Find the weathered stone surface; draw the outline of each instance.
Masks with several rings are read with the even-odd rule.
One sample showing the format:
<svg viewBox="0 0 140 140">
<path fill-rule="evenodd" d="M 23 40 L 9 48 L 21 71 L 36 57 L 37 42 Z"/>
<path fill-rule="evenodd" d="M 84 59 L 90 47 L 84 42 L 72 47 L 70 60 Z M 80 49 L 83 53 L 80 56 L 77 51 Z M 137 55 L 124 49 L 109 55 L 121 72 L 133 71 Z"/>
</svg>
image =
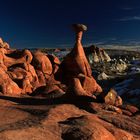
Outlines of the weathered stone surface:
<svg viewBox="0 0 140 140">
<path fill-rule="evenodd" d="M 58 58 L 57 56 L 56 58 L 56 56 L 52 54 L 53 55 L 47 54 L 47 56 L 51 62 L 52 64 L 56 64 L 60 65 L 61 62 L 60 61 Z"/>
<path fill-rule="evenodd" d="M 31 140 L 35 139 L 39 140 L 50 139 L 58 140 L 63 139 L 80 140 L 84 139 L 87 140 L 91 139 L 96 140 L 121 140 L 125 139 L 130 140 L 139 140 L 140 132 L 139 119 L 137 115 L 136 118 L 132 117 L 125 116 L 121 114 L 114 114 L 110 112 L 99 110 L 97 114 L 87 112 L 87 111 L 80 109 L 74 105 L 66 104 L 50 106 L 49 105 L 41 106 L 32 105 L 26 106 L 19 106 L 11 102 L 7 101 L 0 100 L 0 104 L 5 104 L 1 108 L 1 112 L 0 119 L 3 125 L 1 127 L 0 139 L 19 140 L 19 139 L 26 140 L 30 139 Z M 3 119 L 3 115 L 7 113 L 10 114 Z M 3 122 L 2 120 L 7 120 Z"/>
<path fill-rule="evenodd" d="M 2 38 L 0 38 L 0 48 L 2 48 L 9 49 L 10 47 L 8 43 L 7 42 L 3 42 Z"/>
<path fill-rule="evenodd" d="M 102 88 L 100 87 L 92 76 L 92 73 L 91 68 L 85 55 L 85 53 L 83 47 L 81 43 L 83 31 L 85 30 L 85 25 L 77 24 L 79 25 L 74 25 L 74 29 L 76 32 L 76 42 L 74 47 L 70 53 L 66 56 L 60 65 L 60 66 L 57 73 L 56 74 L 56 78 L 61 81 L 65 83 L 65 84 L 69 86 L 70 84 L 74 85 L 74 89 L 76 92 L 76 94 L 83 94 L 88 96 L 92 96 L 94 92 L 102 92 Z M 78 77 L 79 79 L 79 80 L 77 79 Z"/>
<path fill-rule="evenodd" d="M 111 59 L 107 53 L 106 53 L 104 49 L 96 47 L 95 45 L 90 45 L 92 46 L 86 47 L 84 48 L 85 52 L 90 63 L 92 64 L 100 62 L 110 62 L 111 60 Z"/>
<path fill-rule="evenodd" d="M 7 43 L 3 43 L 3 45 L 1 40 L 1 44 L 2 46 L 0 49 L 0 57 L 1 59 L 0 66 L 2 72 L 3 70 L 3 74 L 2 79 L 7 79 L 4 84 L 3 82 L 0 84 L 2 88 L 2 92 L 6 95 L 16 95 L 22 93 L 31 93 L 32 91 L 32 85 L 29 83 L 34 81 L 31 79 L 35 76 L 35 72 L 33 68 L 30 64 L 32 60 L 32 55 L 30 51 L 28 50 L 19 51 L 15 50 L 10 50 L 8 45 Z M 19 67 L 21 66 L 22 68 Z M 32 76 L 33 73 L 33 77 Z M 6 46 L 8 47 L 5 47 Z M 36 76 L 37 78 L 37 75 Z"/>
<path fill-rule="evenodd" d="M 7 71 L 3 70 L 4 69 L 0 67 L 0 78 L 1 76 L 0 81 L 0 88 L 2 93 L 6 95 L 12 95 L 10 96 L 20 95 L 21 91 L 21 90 L 15 82 L 13 81 L 12 80 L 6 72 Z"/>
<path fill-rule="evenodd" d="M 122 110 L 119 108 L 112 105 L 109 105 L 105 106 L 105 109 L 111 111 L 118 112 L 116 113 L 122 114 Z"/>
<path fill-rule="evenodd" d="M 56 56 L 52 55 L 48 55 L 43 53 L 39 51 L 36 51 L 32 53 L 28 50 L 14 50 L 10 49 L 8 44 L 1 39 L 0 40 L 0 67 L 2 72 L 1 85 L 0 83 L 1 88 L 1 92 L 6 95 L 7 93 L 7 95 L 11 94 L 12 95 L 32 93 L 33 91 L 42 86 L 49 86 L 48 83 L 52 85 L 57 83 L 59 85 L 61 85 L 59 81 L 59 83 L 53 78 L 51 77 L 55 77 L 52 75 L 55 74 L 57 71 L 59 67 L 60 63 L 59 59 Z M 60 90 L 61 92 L 61 87 L 60 89 L 58 85 L 59 92 Z M 6 81 L 2 81 L 6 79 L 9 79 Z M 15 89 L 15 94 L 14 92 L 13 88 Z M 12 83 L 13 87 L 11 85 Z M 9 82 L 9 86 L 8 84 Z"/>
<path fill-rule="evenodd" d="M 88 94 L 83 88 L 81 83 L 79 79 L 80 78 L 73 78 L 72 84 L 70 85 L 68 90 L 68 94 L 70 94 L 78 96 L 87 96 Z M 90 94 L 89 96 L 91 96 Z"/>
<path fill-rule="evenodd" d="M 13 52 L 14 53 L 12 56 L 12 53 L 9 55 L 8 56 L 3 53 L 3 57 L 4 65 L 7 67 L 9 67 L 13 65 L 24 63 L 29 63 L 27 64 L 31 63 L 32 59 L 32 55 L 30 51 L 28 50 L 23 50 L 23 52 L 21 52 L 21 56 L 20 54 L 18 58 L 13 58 L 17 55 L 16 54 L 17 53 Z M 18 57 L 18 52 L 17 54 Z"/>
<path fill-rule="evenodd" d="M 111 78 L 105 73 L 103 72 L 99 74 L 97 78 L 99 80 L 107 80 Z"/>
<path fill-rule="evenodd" d="M 59 99 L 48 102 L 49 100 L 38 98 L 16 98 L 6 97 L 2 96 L 0 100 L 1 107 L 0 120 L 1 127 L 0 134 L 0 139 L 4 140 L 8 139 L 9 140 L 28 140 L 28 139 L 32 140 L 37 139 L 37 140 L 52 139 L 56 140 L 65 139 L 80 140 L 85 139 L 102 140 L 100 139 L 107 140 L 121 140 L 125 139 L 130 140 L 139 140 L 140 136 L 140 114 L 136 114 L 131 116 L 120 114 L 113 111 L 115 110 L 105 110 L 102 103 L 97 103 L 93 102 L 88 105 L 83 102 L 79 102 L 79 105 L 75 105 L 61 100 L 59 105 Z M 57 95 L 55 94 L 49 95 L 54 97 Z M 86 108 L 82 108 L 86 106 Z M 92 103 L 92 108 L 91 106 Z"/>
<path fill-rule="evenodd" d="M 76 37 L 76 42 L 74 47 L 70 53 L 66 56 L 60 66 L 58 77 L 61 79 L 61 77 L 62 75 L 64 79 L 67 83 L 68 82 L 73 78 L 77 76 L 77 75 L 81 73 L 87 76 L 91 77 L 92 75 L 91 69 L 86 57 L 81 43 L 82 35 L 82 31 L 78 31 L 80 32 L 77 32 Z M 60 77 L 59 75 L 60 73 Z"/>
<path fill-rule="evenodd" d="M 114 105 L 117 106 L 121 106 L 122 105 L 122 101 L 121 97 L 117 95 L 117 92 L 113 89 L 111 89 L 105 97 L 104 99 L 106 104 Z"/>
<path fill-rule="evenodd" d="M 2 46 L 3 45 L 3 41 L 1 37 L 0 39 L 0 45 Z"/>
<path fill-rule="evenodd" d="M 33 53 L 33 62 L 32 62 L 34 67 L 36 67 L 34 68 L 41 71 L 45 74 L 50 75 L 52 74 L 52 65 L 48 57 L 40 51 L 37 51 Z"/>
<path fill-rule="evenodd" d="M 44 73 L 40 70 L 36 70 L 36 71 L 38 78 L 40 86 L 45 86 L 46 85 L 46 81 Z"/>
<path fill-rule="evenodd" d="M 59 58 L 54 55 L 47 55 L 49 59 L 50 60 L 52 65 L 53 71 L 52 73 L 54 74 L 58 71 L 60 63 L 61 63 L 59 59 L 57 59 Z"/>
<path fill-rule="evenodd" d="M 136 114 L 135 113 L 139 112 L 139 109 L 136 107 L 132 105 L 124 104 L 125 105 L 121 106 L 122 108 L 132 113 L 132 114 Z"/>
<path fill-rule="evenodd" d="M 122 109 L 122 113 L 129 116 L 133 116 L 133 115 L 130 111 Z"/>
<path fill-rule="evenodd" d="M 83 89 L 87 92 L 92 95 L 93 94 L 95 93 L 93 92 L 98 92 L 98 93 L 102 92 L 102 88 L 98 85 L 96 81 L 93 77 L 89 77 L 82 74 L 79 74 L 78 77 L 80 79 Z"/>
</svg>

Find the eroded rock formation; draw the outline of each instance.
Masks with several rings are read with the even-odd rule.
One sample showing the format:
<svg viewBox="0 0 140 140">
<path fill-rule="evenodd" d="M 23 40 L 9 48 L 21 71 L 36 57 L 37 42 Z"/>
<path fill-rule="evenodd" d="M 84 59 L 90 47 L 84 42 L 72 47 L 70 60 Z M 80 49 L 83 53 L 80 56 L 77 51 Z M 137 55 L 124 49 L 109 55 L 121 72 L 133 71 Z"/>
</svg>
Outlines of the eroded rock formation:
<svg viewBox="0 0 140 140">
<path fill-rule="evenodd" d="M 0 139 L 18 140 L 19 139 L 52 139 L 56 140 L 63 139 L 79 140 L 83 139 L 88 140 L 88 139 L 105 140 L 121 140 L 125 139 L 132 140 L 139 140 L 140 136 L 140 119 L 139 108 L 122 102 L 121 95 L 118 96 L 116 90 L 121 94 L 122 91 L 119 92 L 120 86 L 126 88 L 123 84 L 119 84 L 108 92 L 107 94 L 99 94 L 102 92 L 102 88 L 97 83 L 95 79 L 93 78 L 91 69 L 84 52 L 81 42 L 83 31 L 87 30 L 85 25 L 77 24 L 73 26 L 76 32 L 76 42 L 73 49 L 64 59 L 62 63 L 60 63 L 59 59 L 53 55 L 43 53 L 40 51 L 31 52 L 28 50 L 19 51 L 10 49 L 8 44 L 4 42 L 0 38 L 0 91 L 5 95 L 15 96 L 24 94 L 28 94 L 33 96 L 36 95 L 40 97 L 45 97 L 45 99 L 39 98 L 28 98 L 8 97 L 2 96 L 0 101 L 1 105 L 0 121 L 1 127 Z M 126 99 L 126 92 L 129 97 L 134 91 L 136 95 L 134 99 L 138 98 L 139 89 L 133 91 L 131 84 L 128 90 L 123 93 Z M 139 88 L 137 76 L 136 79 L 132 80 L 135 88 Z M 101 97 L 103 98 L 105 103 L 93 102 Z M 79 96 L 91 96 L 86 98 L 79 98 Z M 58 98 L 51 101 L 50 98 Z M 102 76 L 106 78 L 104 74 Z M 102 56 L 99 57 L 103 59 Z M 102 49 L 101 51 L 103 55 Z"/>
<path fill-rule="evenodd" d="M 56 90 L 56 88 L 52 88 L 57 82 L 57 86 L 58 85 L 62 83 L 56 81 L 54 78 L 53 74 L 58 70 L 58 66 L 60 63 L 59 59 L 53 55 L 48 56 L 40 51 L 31 52 L 28 50 L 14 50 L 10 49 L 8 43 L 2 41 L 4 40 L 0 39 L 0 73 L 1 77 L 0 82 L 1 92 L 5 95 L 15 96 L 23 94 L 31 94 L 38 88 L 43 86 L 47 86 L 48 81 L 49 82 L 51 91 Z M 58 86 L 57 90 L 61 91 L 60 87 Z M 48 91 L 49 92 L 51 92 L 46 90 L 46 95 Z M 62 92 L 64 92 L 63 89 Z"/>
<path fill-rule="evenodd" d="M 70 86 L 71 90 L 73 88 L 73 93 L 74 92 L 79 95 L 79 94 L 84 95 L 91 96 L 96 92 L 102 92 L 102 88 L 100 87 L 92 76 L 92 73 L 91 68 L 85 55 L 85 53 L 81 42 L 82 38 L 83 31 L 86 31 L 87 29 L 88 28 L 84 25 L 80 24 L 74 24 L 73 27 L 76 33 L 76 42 L 74 47 L 70 53 L 65 57 L 61 64 L 56 76 L 59 80 L 63 82 L 67 85 Z M 72 87 L 73 86 L 70 85 L 75 85 Z"/>
<path fill-rule="evenodd" d="M 86 54 L 90 63 L 93 64 L 91 63 L 105 62 L 110 62 L 111 60 L 111 59 L 104 49 L 96 47 L 95 45 L 92 45 L 89 47 L 84 48 Z"/>
<path fill-rule="evenodd" d="M 91 68 L 86 57 L 81 41 L 83 32 L 87 30 L 87 26 L 80 24 L 74 24 L 73 27 L 75 31 L 76 35 L 76 42 L 74 47 L 70 53 L 65 57 L 61 64 L 59 60 L 56 56 L 44 53 L 38 50 L 31 52 L 28 50 L 14 50 L 10 49 L 9 45 L 0 38 L 0 60 L 1 80 L 1 91 L 3 94 L 10 95 L 31 94 L 41 92 L 45 94 L 43 95 L 49 94 L 56 90 L 60 93 L 64 94 L 67 88 L 76 95 L 92 96 L 96 92 L 102 92 L 102 88 L 98 85 L 95 79 L 93 78 Z M 67 84 L 64 86 L 62 83 Z"/>
</svg>

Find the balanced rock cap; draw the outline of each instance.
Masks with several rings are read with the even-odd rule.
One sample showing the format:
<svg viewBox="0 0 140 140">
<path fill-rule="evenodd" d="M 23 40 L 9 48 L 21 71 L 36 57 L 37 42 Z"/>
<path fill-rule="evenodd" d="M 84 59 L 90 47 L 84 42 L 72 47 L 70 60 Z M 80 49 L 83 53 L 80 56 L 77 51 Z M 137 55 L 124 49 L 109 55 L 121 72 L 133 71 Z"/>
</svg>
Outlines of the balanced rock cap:
<svg viewBox="0 0 140 140">
<path fill-rule="evenodd" d="M 86 31 L 87 30 L 87 26 L 83 24 L 72 24 L 73 27 L 75 31 Z"/>
</svg>

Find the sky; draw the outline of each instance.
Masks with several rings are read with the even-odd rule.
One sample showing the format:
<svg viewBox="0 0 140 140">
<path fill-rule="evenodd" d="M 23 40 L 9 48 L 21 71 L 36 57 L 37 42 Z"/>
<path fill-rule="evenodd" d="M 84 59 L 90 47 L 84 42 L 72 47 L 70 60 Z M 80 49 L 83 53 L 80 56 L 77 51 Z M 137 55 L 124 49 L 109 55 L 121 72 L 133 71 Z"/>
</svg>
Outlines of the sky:
<svg viewBox="0 0 140 140">
<path fill-rule="evenodd" d="M 76 23 L 82 23 L 88 26 L 88 30 L 84 34 L 83 39 L 83 43 L 86 47 L 91 44 L 118 44 L 129 45 L 133 44 L 136 45 L 140 45 L 140 0 L 54 0 L 56 1 L 50 0 L 0 0 L 0 36 L 14 48 L 50 48 L 50 47 L 55 48 L 73 47 L 74 41 L 74 33 L 71 27 L 71 24 Z"/>
</svg>

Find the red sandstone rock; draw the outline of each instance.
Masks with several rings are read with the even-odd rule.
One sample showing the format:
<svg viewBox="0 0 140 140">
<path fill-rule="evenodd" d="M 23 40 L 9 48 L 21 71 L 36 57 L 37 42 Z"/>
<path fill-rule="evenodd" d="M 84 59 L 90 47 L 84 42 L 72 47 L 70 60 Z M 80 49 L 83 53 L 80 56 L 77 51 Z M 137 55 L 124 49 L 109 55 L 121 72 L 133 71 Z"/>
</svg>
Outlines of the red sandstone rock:
<svg viewBox="0 0 140 140">
<path fill-rule="evenodd" d="M 0 49 L 0 67 L 2 67 L 6 72 L 7 70 L 7 68 L 4 64 L 3 58 L 4 60 L 3 56 L 3 52 L 1 51 L 1 47 Z"/>
<path fill-rule="evenodd" d="M 1 37 L 0 39 L 0 46 L 4 45 L 3 44 L 3 41 Z"/>
<path fill-rule="evenodd" d="M 97 113 L 91 113 L 87 111 L 89 110 L 79 109 L 81 108 L 71 104 L 57 104 L 54 102 L 50 105 L 46 103 L 48 105 L 22 105 L 16 104 L 8 100 L 2 100 L 1 98 L 0 102 L 1 106 L 0 121 L 2 131 L 1 131 L 0 135 L 0 139 L 3 140 L 31 140 L 35 139 L 36 140 L 45 140 L 46 138 L 49 140 L 59 140 L 63 139 L 68 140 L 83 140 L 81 139 L 90 140 L 130 140 L 139 140 L 140 136 L 140 114 L 136 114 L 136 115 L 131 117 L 124 115 L 116 113 L 110 111 L 102 110 L 97 109 L 100 108 L 96 102 L 97 110 L 96 108 Z M 32 98 L 26 100 L 26 98 L 22 99 L 18 98 L 19 103 L 28 104 L 32 103 Z M 43 103 L 40 98 L 37 103 Z M 81 104 L 83 105 L 83 101 Z"/>
<path fill-rule="evenodd" d="M 30 73 L 27 71 L 21 68 L 17 68 L 19 67 L 16 68 L 12 70 L 14 71 L 9 72 L 9 74 L 12 79 L 13 80 L 17 81 L 17 83 L 22 90 L 21 92 L 23 93 L 21 94 L 32 93 L 33 88 L 31 84 L 31 82 L 33 78 L 31 74 L 32 73 Z"/>
<path fill-rule="evenodd" d="M 81 74 L 82 75 L 78 75 L 80 76 L 76 78 L 73 78 L 73 82 L 72 80 L 71 85 L 69 85 L 68 93 L 69 95 L 84 96 L 88 96 L 92 97 L 96 99 L 95 95 L 94 97 L 94 92 L 102 92 L 102 89 L 101 88 L 97 86 L 98 87 L 93 87 L 93 85 L 96 86 L 96 83 L 95 85 L 93 84 L 94 80 L 94 79 L 87 77 L 85 77 L 85 76 Z M 86 84 L 89 83 L 89 85 Z"/>
<path fill-rule="evenodd" d="M 104 99 L 106 104 L 114 105 L 115 106 L 121 106 L 122 105 L 122 101 L 121 97 L 117 95 L 117 92 L 113 89 L 111 89 L 105 97 Z"/>
<path fill-rule="evenodd" d="M 122 114 L 122 110 L 119 108 L 111 105 L 107 105 L 106 107 L 105 105 L 105 109 L 111 111 L 118 112 L 116 113 Z"/>
<path fill-rule="evenodd" d="M 36 69 L 41 71 L 45 74 L 50 75 L 52 74 L 52 65 L 49 59 L 46 55 L 39 51 L 37 51 L 33 53 L 33 65 L 35 68 Z"/>
<path fill-rule="evenodd" d="M 98 85 L 96 81 L 93 77 L 89 77 L 82 74 L 79 74 L 78 77 L 80 79 L 82 86 L 84 90 L 92 95 L 94 92 L 100 92 L 98 93 L 102 92 L 102 88 Z"/>
<path fill-rule="evenodd" d="M 7 42 L 3 42 L 2 38 L 0 38 L 0 47 L 2 48 L 9 49 L 10 48 L 8 43 Z"/>
<path fill-rule="evenodd" d="M 65 93 L 58 85 L 52 84 L 47 84 L 44 86 L 39 87 L 30 95 L 37 96 L 44 97 L 52 99 L 55 98 L 57 98 L 65 94 Z"/>
<path fill-rule="evenodd" d="M 29 72 L 31 76 L 29 77 L 31 77 L 30 82 L 33 87 L 33 91 L 34 90 L 41 85 L 39 82 L 38 76 L 34 68 L 31 64 L 26 64 L 27 63 L 23 64 L 27 66 L 25 66 L 27 72 L 28 71 Z"/>
<path fill-rule="evenodd" d="M 31 93 L 37 88 L 41 86 L 48 86 L 48 92 L 46 89 L 46 93 L 47 93 L 56 89 L 53 87 L 57 87 L 57 90 L 62 90 L 61 87 L 62 84 L 54 79 L 53 74 L 55 74 L 57 71 L 59 67 L 60 63 L 59 59 L 56 56 L 52 55 L 47 55 L 39 51 L 34 52 L 32 57 L 32 53 L 28 50 L 21 51 L 8 49 L 9 48 L 8 44 L 2 41 L 2 38 L 0 41 L 1 48 L 0 49 L 0 59 L 1 57 L 0 67 L 8 73 L 11 78 L 11 80 L 15 81 L 17 85 L 21 88 L 21 92 L 22 94 Z M 90 66 L 87 60 L 83 49 L 81 43 L 82 33 L 85 29 L 86 31 L 86 26 L 78 24 L 79 25 L 74 25 L 74 28 L 76 32 L 76 43 L 74 48 L 70 54 L 65 58 L 67 59 L 63 61 L 62 65 L 66 62 L 66 67 L 68 67 L 68 69 L 62 69 L 62 75 L 65 74 L 68 79 L 65 79 L 69 81 L 69 82 L 73 80 L 74 89 L 77 93 L 76 94 L 82 95 L 84 92 L 84 95 L 93 96 L 94 91 L 95 92 L 101 92 L 102 90 L 100 86 L 98 86 L 98 85 L 92 76 Z M 78 77 L 79 73 L 85 74 L 84 75 L 83 77 Z M 70 62 L 66 61 L 68 60 L 70 59 Z M 80 79 L 76 79 L 75 76 L 78 78 Z M 66 89 L 64 85 L 64 90 Z"/>
<path fill-rule="evenodd" d="M 130 111 L 122 109 L 122 112 L 124 115 L 133 116 L 133 115 Z"/>
<path fill-rule="evenodd" d="M 60 62 L 59 58 L 52 54 L 53 55 L 47 54 L 47 56 L 50 60 L 52 64 L 56 64 L 60 65 L 61 62 Z"/>
<path fill-rule="evenodd" d="M 58 71 L 60 63 L 61 63 L 59 59 L 57 59 L 59 58 L 54 55 L 47 55 L 49 59 L 51 62 L 53 69 L 53 74 L 54 74 Z"/>
<path fill-rule="evenodd" d="M 70 87 L 71 93 L 69 94 L 73 94 L 77 96 L 87 96 L 88 94 L 83 88 L 79 79 L 78 78 L 74 78 L 71 86 Z M 91 96 L 91 95 L 90 94 L 90 96 Z"/>
<path fill-rule="evenodd" d="M 10 71 L 8 71 L 8 73 L 13 80 L 17 81 L 17 83 L 22 89 L 22 93 L 24 94 L 28 93 L 32 93 L 32 91 L 36 89 L 36 88 L 40 86 L 40 84 L 38 78 L 38 77 L 35 70 L 34 71 L 34 67 L 30 64 L 24 63 L 25 64 L 20 66 L 22 66 L 22 68 L 20 67 L 12 68 L 12 66 Z"/>
<path fill-rule="evenodd" d="M 0 66 L 4 71 L 8 71 L 7 72 L 12 79 L 11 81 L 14 80 L 21 89 L 20 89 L 21 91 L 20 92 L 25 94 L 26 93 L 32 93 L 36 88 L 40 86 L 45 85 L 46 81 L 46 80 L 42 83 L 39 83 L 38 76 L 33 66 L 30 64 L 32 60 L 32 55 L 30 51 L 28 50 L 20 51 L 16 50 L 12 50 L 8 48 L 10 47 L 4 47 L 9 45 L 8 44 L 3 42 L 1 39 L 0 42 L 1 46 L 0 51 L 0 57 L 1 61 L 0 62 Z M 5 95 L 5 90 L 4 93 Z M 46 74 L 45 77 L 46 78 Z M 1 86 L 3 86 L 2 84 Z M 43 59 L 43 56 L 42 57 Z"/>
<path fill-rule="evenodd" d="M 4 42 L 3 45 L 5 49 L 9 49 L 10 47 L 8 43 L 6 42 Z"/>
<path fill-rule="evenodd" d="M 31 63 L 32 59 L 32 55 L 30 51 L 28 50 L 24 50 L 22 56 L 21 54 L 20 58 L 13 58 L 6 55 L 6 52 L 4 52 L 5 50 L 3 52 L 0 48 L 1 53 L 2 51 L 3 58 L 3 63 L 6 67 L 10 67 L 10 66 L 22 63 Z"/>
<path fill-rule="evenodd" d="M 43 72 L 39 70 L 36 70 L 36 71 L 38 78 L 38 79 L 40 86 L 45 86 L 46 85 L 46 81 L 45 76 Z"/>
<path fill-rule="evenodd" d="M 76 29 L 75 28 L 76 32 L 76 42 L 74 47 L 70 53 L 66 56 L 60 66 L 60 71 L 59 69 L 60 74 L 60 78 L 59 76 L 60 80 L 62 75 L 65 77 L 63 77 L 65 81 L 69 82 L 70 80 L 71 79 L 75 77 L 79 74 L 81 73 L 85 75 L 90 77 L 92 76 L 92 72 L 89 64 L 85 55 L 81 42 L 83 31 L 84 30 L 81 24 L 81 26 L 77 27 L 75 27 L 76 25 L 74 26 Z"/>
<path fill-rule="evenodd" d="M 127 110 L 133 114 L 134 114 L 140 111 L 139 110 L 137 107 L 136 107 L 132 105 L 129 105 L 125 104 L 121 106 L 123 109 Z"/>
<path fill-rule="evenodd" d="M 87 30 L 86 29 L 86 26 L 79 24 L 75 25 L 74 24 L 74 28 L 76 32 L 76 42 L 74 47 L 70 53 L 66 56 L 62 62 L 58 71 L 56 75 L 57 78 L 68 85 L 73 83 L 71 83 L 71 82 L 75 82 L 73 84 L 74 86 L 74 90 L 77 90 L 76 93 L 81 95 L 84 94 L 88 96 L 92 96 L 94 92 L 102 92 L 102 89 L 97 83 L 92 76 L 92 73 L 91 68 L 88 62 L 83 49 L 81 42 L 83 31 Z M 81 77 L 79 77 L 79 74 L 83 74 L 83 76 Z M 79 78 L 80 80 L 80 81 L 77 79 L 74 78 Z"/>
<path fill-rule="evenodd" d="M 2 82 L 1 85 L 1 87 L 3 94 L 11 95 L 15 95 L 21 93 L 31 93 L 33 88 L 31 84 L 31 82 L 32 82 L 36 83 L 37 79 L 37 75 L 35 75 L 35 71 L 31 65 L 30 64 L 32 60 L 32 55 L 30 51 L 28 50 L 21 51 L 13 50 L 9 49 L 9 45 L 1 40 L 0 41 L 0 46 L 1 44 L 0 53 L 0 58 L 1 60 L 0 65 L 1 71 L 3 74 L 2 80 L 3 78 L 3 80 L 7 79 L 7 80 Z M 19 67 L 21 64 L 24 65 L 24 69 Z M 36 77 L 36 78 L 33 82 L 33 78 Z M 17 68 L 14 67 L 17 66 Z"/>
<path fill-rule="evenodd" d="M 6 70 L 2 70 L 4 69 L 0 67 L 0 78 L 1 76 L 0 81 L 1 92 L 5 95 L 12 95 L 10 96 L 20 95 L 21 91 L 21 90 L 15 82 L 13 81 L 12 80 L 9 76 L 5 71 Z"/>
</svg>

